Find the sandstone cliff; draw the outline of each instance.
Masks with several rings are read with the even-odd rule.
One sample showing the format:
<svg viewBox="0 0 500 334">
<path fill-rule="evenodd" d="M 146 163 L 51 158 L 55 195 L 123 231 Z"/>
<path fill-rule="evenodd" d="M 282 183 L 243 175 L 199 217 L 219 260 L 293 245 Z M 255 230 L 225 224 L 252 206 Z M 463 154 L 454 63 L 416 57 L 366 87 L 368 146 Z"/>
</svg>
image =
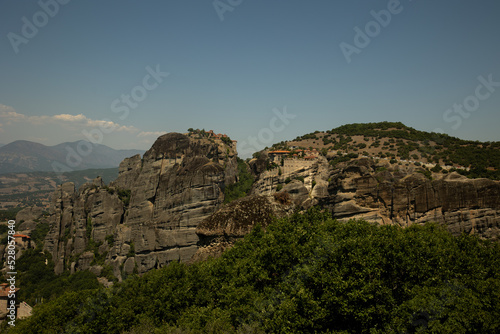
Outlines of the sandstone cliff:
<svg viewBox="0 0 500 334">
<path fill-rule="evenodd" d="M 86 184 L 76 191 L 73 184 L 67 183 L 59 187 L 53 197 L 50 215 L 47 219 L 52 226 L 43 247 L 52 254 L 58 274 L 65 269 L 78 270 L 90 269 L 99 274 L 104 267 L 111 266 L 114 275 L 120 279 L 124 275 L 135 272 L 142 273 L 175 260 L 188 261 L 196 251 L 198 239 L 195 230 L 199 223 L 219 208 L 224 198 L 223 192 L 225 185 L 235 182 L 237 165 L 235 148 L 221 141 L 170 133 L 160 137 L 142 158 L 138 155 L 124 160 L 121 164 L 118 179 L 106 187 L 99 178 L 91 184 Z"/>
<path fill-rule="evenodd" d="M 328 189 L 330 195 L 326 198 L 324 202 L 338 218 L 362 218 L 384 224 L 397 224 L 403 226 L 430 221 L 437 222 L 445 225 L 453 234 L 458 235 L 463 232 L 478 235 L 483 238 L 496 239 L 500 236 L 500 182 L 487 179 L 469 179 L 456 173 L 446 174 L 433 174 L 432 180 L 412 168 L 388 167 L 381 166 L 368 159 L 361 159 L 343 165 L 338 169 L 332 171 L 331 180 Z"/>
<path fill-rule="evenodd" d="M 350 219 L 362 219 L 382 224 L 395 224 L 406 226 L 432 221 L 445 225 L 453 234 L 458 235 L 463 232 L 494 240 L 500 238 L 500 182 L 487 179 L 469 179 L 456 173 L 444 174 L 432 173 L 432 180 L 425 176 L 423 168 L 410 165 L 406 166 L 392 165 L 382 159 L 378 162 L 372 159 L 362 158 L 330 166 L 324 157 L 319 157 L 314 164 L 306 168 L 298 169 L 290 173 L 280 173 L 278 168 L 262 171 L 254 185 L 253 193 L 269 195 L 277 191 L 286 192 L 292 197 L 296 205 L 306 208 L 319 203 L 330 210 L 335 218 L 343 220 Z"/>
</svg>

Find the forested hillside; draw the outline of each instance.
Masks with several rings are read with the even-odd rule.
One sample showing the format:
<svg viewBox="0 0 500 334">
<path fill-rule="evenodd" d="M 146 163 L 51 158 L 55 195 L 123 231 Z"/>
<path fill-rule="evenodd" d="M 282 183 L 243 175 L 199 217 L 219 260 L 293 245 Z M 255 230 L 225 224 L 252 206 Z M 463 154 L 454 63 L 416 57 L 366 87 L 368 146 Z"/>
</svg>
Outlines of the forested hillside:
<svg viewBox="0 0 500 334">
<path fill-rule="evenodd" d="M 445 333 L 499 333 L 500 326 L 500 245 L 469 236 L 454 237 L 437 225 L 414 226 L 405 229 L 395 226 L 378 226 L 360 221 L 341 223 L 317 209 L 275 221 L 265 231 L 259 227 L 219 258 L 191 265 L 172 263 L 161 269 L 149 272 L 140 277 L 131 277 L 110 289 L 99 288 L 80 292 L 69 292 L 56 299 L 35 308 L 33 316 L 16 324 L 8 333 L 304 333 L 407 333 L 422 332 Z"/>
</svg>

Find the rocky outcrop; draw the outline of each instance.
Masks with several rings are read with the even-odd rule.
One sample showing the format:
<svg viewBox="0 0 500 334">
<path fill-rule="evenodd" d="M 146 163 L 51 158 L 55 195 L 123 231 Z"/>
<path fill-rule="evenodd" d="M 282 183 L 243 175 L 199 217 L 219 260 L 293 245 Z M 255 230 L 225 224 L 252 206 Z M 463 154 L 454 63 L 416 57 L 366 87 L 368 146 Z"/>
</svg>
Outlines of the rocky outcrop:
<svg viewBox="0 0 500 334">
<path fill-rule="evenodd" d="M 93 260 L 94 251 L 102 254 L 109 251 L 110 247 L 106 240 L 106 236 L 113 236 L 118 225 L 122 222 L 124 210 L 124 204 L 114 188 L 103 187 L 102 179 L 98 178 L 91 183 L 85 183 L 77 193 L 73 183 L 66 183 L 59 187 L 53 196 L 49 220 L 51 228 L 45 239 L 44 249 L 51 253 L 55 264 L 55 273 L 61 273 L 64 269 L 83 270 L 88 269 Z"/>
<path fill-rule="evenodd" d="M 198 244 L 199 248 L 192 260 L 194 262 L 204 260 L 209 257 L 215 257 L 220 255 L 225 250 L 233 245 L 235 241 L 247 235 L 257 224 L 265 228 L 276 218 L 282 217 L 291 213 L 295 206 L 289 201 L 284 202 L 279 200 L 279 196 L 248 196 L 236 200 L 224 206 L 220 209 L 201 222 L 196 229 L 196 232 L 200 238 Z"/>
<path fill-rule="evenodd" d="M 432 173 L 432 181 L 424 168 L 413 166 L 392 165 L 383 160 L 377 162 L 372 159 L 362 158 L 330 166 L 320 159 L 310 169 L 298 170 L 291 175 L 279 175 L 277 169 L 261 172 L 252 193 L 269 195 L 281 188 L 291 196 L 296 205 L 306 208 L 318 203 L 329 209 L 335 218 L 342 220 L 361 219 L 382 224 L 395 224 L 406 226 L 431 221 L 446 225 L 449 231 L 456 235 L 463 233 L 476 234 L 483 238 L 495 240 L 500 238 L 500 182 L 487 179 L 469 179 L 456 173 L 444 174 Z M 283 182 L 287 178 L 296 179 L 289 183 Z"/>
<path fill-rule="evenodd" d="M 469 179 L 456 173 L 446 174 L 433 174 L 432 180 L 417 171 L 410 169 L 406 170 L 381 166 L 368 159 L 362 159 L 345 164 L 331 174 L 331 182 L 328 189 L 331 195 L 324 202 L 332 211 L 335 216 L 342 219 L 359 218 L 384 224 L 395 224 L 406 226 L 432 221 L 445 225 L 455 236 L 461 233 L 478 234 L 481 238 L 496 239 L 500 236 L 500 182 L 487 179 Z"/>
<path fill-rule="evenodd" d="M 249 233 L 256 224 L 260 224 L 263 228 L 270 224 L 274 218 L 286 215 L 294 207 L 290 205 L 285 205 L 276 201 L 274 197 L 262 196 L 248 196 L 234 201 L 225 206 L 201 222 L 196 229 L 197 234 L 204 237 L 225 236 L 236 238 L 242 237 Z M 200 244 L 203 244 L 203 240 L 201 240 Z"/>
<path fill-rule="evenodd" d="M 44 214 L 43 209 L 39 207 L 27 207 L 18 212 L 16 216 L 17 228 L 17 233 L 25 234 L 34 229 L 38 223 L 42 218 Z"/>
<path fill-rule="evenodd" d="M 261 195 L 271 195 L 285 187 L 299 205 L 305 205 L 304 201 L 308 198 L 317 200 L 310 201 L 309 206 L 318 204 L 318 199 L 326 195 L 326 190 L 327 180 L 330 172 L 330 168 L 326 159 L 320 156 L 314 163 L 287 173 L 283 171 L 282 167 L 277 167 L 270 170 L 264 169 L 258 176 L 252 188 L 252 194 Z M 256 165 L 251 161 L 249 165 L 254 166 Z M 312 196 L 313 190 L 316 197 Z M 315 190 L 316 186 L 320 186 Z M 299 180 L 301 184 L 297 183 Z M 300 198 L 296 198 L 298 195 Z"/>
<path fill-rule="evenodd" d="M 72 183 L 62 184 L 54 194 L 49 220 L 52 227 L 45 241 L 45 249 L 51 253 L 56 264 L 56 272 L 61 272 L 65 269 L 79 270 L 88 269 L 99 271 L 104 266 L 110 265 L 114 274 L 120 279 L 123 274 L 142 273 L 175 260 L 188 261 L 197 250 L 198 237 L 195 230 L 199 223 L 219 208 L 224 199 L 223 191 L 225 186 L 235 182 L 237 170 L 236 153 L 232 145 L 206 138 L 196 138 L 176 133 L 160 136 L 142 158 L 138 154 L 121 162 L 118 179 L 106 187 L 99 178 L 75 191 Z"/>
</svg>

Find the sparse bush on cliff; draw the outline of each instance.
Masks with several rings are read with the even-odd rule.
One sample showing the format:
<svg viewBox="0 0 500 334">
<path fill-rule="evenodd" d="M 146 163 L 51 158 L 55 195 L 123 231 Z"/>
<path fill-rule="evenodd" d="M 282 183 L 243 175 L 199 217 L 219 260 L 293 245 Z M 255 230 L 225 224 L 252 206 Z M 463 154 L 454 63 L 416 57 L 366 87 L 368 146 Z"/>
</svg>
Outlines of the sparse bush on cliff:
<svg viewBox="0 0 500 334">
<path fill-rule="evenodd" d="M 437 164 L 432 168 L 429 170 L 433 171 L 431 172 L 438 173 L 442 171 L 442 167 L 438 164 Z"/>
<path fill-rule="evenodd" d="M 37 250 L 41 250 L 43 245 L 44 240 L 46 236 L 50 229 L 50 225 L 46 222 L 41 222 L 43 223 L 38 223 L 35 228 L 31 233 L 31 237 L 33 241 L 36 245 Z"/>
<path fill-rule="evenodd" d="M 224 199 L 224 203 L 229 203 L 234 200 L 245 196 L 248 194 L 254 181 L 254 178 L 248 169 L 247 165 L 245 161 L 237 157 L 238 165 L 238 180 L 236 183 L 229 185 L 225 187 L 224 192 L 225 197 Z"/>
<path fill-rule="evenodd" d="M 129 189 L 118 189 L 118 195 L 119 199 L 123 202 L 126 207 L 129 205 L 131 196 L 131 190 Z"/>
<path fill-rule="evenodd" d="M 432 180 L 432 173 L 428 170 L 419 170 L 416 172 L 423 174 L 427 179 Z"/>
<path fill-rule="evenodd" d="M 227 145 L 232 146 L 232 139 L 231 141 L 230 137 L 226 136 L 228 137 L 221 137 L 221 140 Z"/>
</svg>

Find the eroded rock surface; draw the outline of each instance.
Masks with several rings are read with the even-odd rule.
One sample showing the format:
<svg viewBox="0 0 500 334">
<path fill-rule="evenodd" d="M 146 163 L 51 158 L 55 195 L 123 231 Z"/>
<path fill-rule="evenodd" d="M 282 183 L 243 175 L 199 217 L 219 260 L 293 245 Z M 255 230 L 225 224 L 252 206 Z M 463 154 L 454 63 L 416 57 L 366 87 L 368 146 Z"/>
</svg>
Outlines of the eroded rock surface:
<svg viewBox="0 0 500 334">
<path fill-rule="evenodd" d="M 291 213 L 295 207 L 290 201 L 281 201 L 273 196 L 258 196 L 254 195 L 238 199 L 224 206 L 220 209 L 201 222 L 196 229 L 196 232 L 200 238 L 198 251 L 193 258 L 193 261 L 199 261 L 211 257 L 219 256 L 223 251 L 231 247 L 235 241 L 247 235 L 257 225 L 265 228 L 276 218 L 282 217 Z"/>
<path fill-rule="evenodd" d="M 177 133 L 172 133 L 160 136 L 142 159 L 138 154 L 121 162 L 118 179 L 107 186 L 97 179 L 76 191 L 73 184 L 66 182 L 55 191 L 49 219 L 51 229 L 45 241 L 45 247 L 53 256 L 58 274 L 65 269 L 80 270 L 89 269 L 100 272 L 102 265 L 110 265 L 116 277 L 121 279 L 123 274 L 142 273 L 175 260 L 188 261 L 197 250 L 198 237 L 195 230 L 199 223 L 217 210 L 224 200 L 223 190 L 226 185 L 236 182 L 237 165 L 235 148 L 222 142 L 205 138 L 198 139 Z"/>
<path fill-rule="evenodd" d="M 403 226 L 431 221 L 446 225 L 449 231 L 456 235 L 463 233 L 476 234 L 483 238 L 495 240 L 500 238 L 500 182 L 487 179 L 469 179 L 457 173 L 443 174 L 432 173 L 432 180 L 425 176 L 421 167 L 392 165 L 385 161 L 377 162 L 371 159 L 361 158 L 330 167 L 321 160 L 307 169 L 297 171 L 289 175 L 280 175 L 276 169 L 262 172 L 254 186 L 253 193 L 270 195 L 279 189 L 279 183 L 284 187 L 281 191 L 287 192 L 293 199 L 296 205 L 306 208 L 318 203 L 323 205 L 331 211 L 334 217 L 341 220 L 356 219 L 363 219 L 381 224 L 397 224 Z M 284 180 L 288 179 L 295 180 L 287 184 Z"/>
</svg>

